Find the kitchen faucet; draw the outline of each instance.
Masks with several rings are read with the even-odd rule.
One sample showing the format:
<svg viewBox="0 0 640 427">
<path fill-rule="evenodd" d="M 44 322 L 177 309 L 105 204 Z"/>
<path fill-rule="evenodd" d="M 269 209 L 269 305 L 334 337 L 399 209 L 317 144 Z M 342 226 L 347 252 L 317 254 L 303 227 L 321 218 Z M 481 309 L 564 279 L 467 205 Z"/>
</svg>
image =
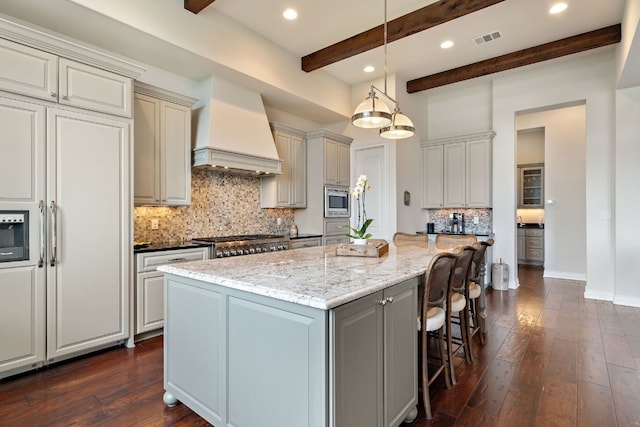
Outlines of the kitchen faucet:
<svg viewBox="0 0 640 427">
<path fill-rule="evenodd" d="M 517 222 L 519 225 L 520 226 L 522 227 L 523 225 L 522 218 L 521 216 L 517 216 L 516 218 Z"/>
</svg>

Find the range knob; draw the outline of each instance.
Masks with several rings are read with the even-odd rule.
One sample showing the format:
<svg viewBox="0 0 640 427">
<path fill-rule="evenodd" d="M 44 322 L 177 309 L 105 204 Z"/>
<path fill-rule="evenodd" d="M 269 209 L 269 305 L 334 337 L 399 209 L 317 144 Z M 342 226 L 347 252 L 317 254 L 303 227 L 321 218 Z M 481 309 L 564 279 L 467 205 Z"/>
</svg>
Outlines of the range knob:
<svg viewBox="0 0 640 427">
<path fill-rule="evenodd" d="M 237 251 L 235 249 L 231 249 L 230 254 L 231 252 L 231 256 L 235 256 L 237 255 Z"/>
<path fill-rule="evenodd" d="M 256 251 L 256 249 L 252 247 L 249 249 L 249 253 L 252 254 L 254 254 Z"/>
<path fill-rule="evenodd" d="M 216 257 L 223 257 L 223 252 L 221 251 L 216 251 Z"/>
<path fill-rule="evenodd" d="M 262 252 L 262 248 L 260 247 L 256 247 L 255 250 L 256 253 L 258 253 Z"/>
<path fill-rule="evenodd" d="M 223 253 L 225 257 L 226 257 L 230 256 L 230 252 L 227 250 L 226 249 Z"/>
</svg>

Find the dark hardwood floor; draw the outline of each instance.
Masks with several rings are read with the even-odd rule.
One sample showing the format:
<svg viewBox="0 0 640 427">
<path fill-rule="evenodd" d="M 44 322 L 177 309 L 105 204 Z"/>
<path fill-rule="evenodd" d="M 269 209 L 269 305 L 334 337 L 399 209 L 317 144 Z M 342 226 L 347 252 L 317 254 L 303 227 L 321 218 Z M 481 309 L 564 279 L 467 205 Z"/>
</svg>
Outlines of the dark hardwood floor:
<svg viewBox="0 0 640 427">
<path fill-rule="evenodd" d="M 428 423 L 421 408 L 418 419 L 409 426 L 636 426 L 640 425 L 640 309 L 583 299 L 584 285 L 580 282 L 542 278 L 542 269 L 521 267 L 519 274 L 521 287 L 517 290 L 487 292 L 489 333 L 486 346 L 480 346 L 478 336 L 474 337 L 475 361 L 467 366 L 462 357 L 457 357 L 456 376 L 459 383 L 447 390 L 442 382 L 436 382 L 431 390 L 434 419 Z M 206 426 L 210 425 L 183 405 L 168 409 L 162 401 L 162 338 L 155 338 L 138 343 L 135 349 L 117 348 L 57 365 L 34 373 L 25 374 L 0 381 L 0 426 Z"/>
</svg>

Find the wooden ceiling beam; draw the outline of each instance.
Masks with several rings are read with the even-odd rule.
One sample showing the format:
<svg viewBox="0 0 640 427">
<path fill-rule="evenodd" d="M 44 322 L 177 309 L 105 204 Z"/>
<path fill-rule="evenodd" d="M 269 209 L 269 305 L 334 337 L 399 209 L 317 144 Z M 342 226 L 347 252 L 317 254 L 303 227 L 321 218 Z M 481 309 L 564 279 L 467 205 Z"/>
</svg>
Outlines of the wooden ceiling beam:
<svg viewBox="0 0 640 427">
<path fill-rule="evenodd" d="M 216 0 L 184 0 L 184 9 L 185 9 L 195 14 L 199 13 L 201 11 L 215 1 Z"/>
<path fill-rule="evenodd" d="M 611 26 L 548 43 L 514 52 L 453 69 L 408 81 L 406 86 L 408 93 L 413 93 L 503 71 L 552 59 L 618 43 L 621 39 L 621 24 Z"/>
<path fill-rule="evenodd" d="M 504 1 L 505 0 L 440 0 L 408 14 L 387 22 L 387 43 L 392 42 L 452 20 Z M 366 31 L 307 55 L 301 58 L 302 70 L 309 72 L 378 47 L 384 45 L 384 26 L 380 25 Z"/>
</svg>

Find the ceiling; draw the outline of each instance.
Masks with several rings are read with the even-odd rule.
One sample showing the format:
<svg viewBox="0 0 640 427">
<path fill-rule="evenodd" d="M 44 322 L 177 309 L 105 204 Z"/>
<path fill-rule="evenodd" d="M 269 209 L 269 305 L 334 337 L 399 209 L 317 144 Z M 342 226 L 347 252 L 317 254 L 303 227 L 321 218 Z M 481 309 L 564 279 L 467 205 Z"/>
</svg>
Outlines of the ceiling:
<svg viewBox="0 0 640 427">
<path fill-rule="evenodd" d="M 505 0 L 492 6 L 388 44 L 387 49 L 387 71 L 407 81 L 556 40 L 617 24 L 622 21 L 625 0 L 563 0 L 570 5 L 563 14 L 550 16 L 547 9 L 557 0 Z M 219 37 L 220 14 L 224 15 L 250 31 L 289 52 L 293 67 L 304 56 L 382 24 L 384 19 L 384 0 L 216 0 L 195 16 L 184 9 L 184 0 L 155 0 L 159 11 L 152 22 L 128 0 L 110 0 L 113 9 L 160 28 L 174 26 L 173 30 L 185 32 L 196 31 L 188 27 L 189 22 L 199 24 L 195 38 L 211 37 L 212 43 L 226 44 L 225 48 L 238 50 L 238 56 L 247 55 L 242 43 L 232 43 Z M 1 12 L 171 72 L 196 80 L 214 74 L 261 93 L 266 104 L 322 124 L 344 120 L 343 115 L 316 104 L 308 98 L 303 99 L 294 92 L 284 91 L 275 86 L 233 71 L 222 65 L 152 35 L 152 31 L 141 31 L 99 12 L 101 0 L 0 0 Z M 348 85 L 370 82 L 384 75 L 384 48 L 379 47 L 324 67 L 311 73 L 328 73 Z M 436 2 L 438 0 L 387 0 L 387 17 L 389 21 Z M 503 38 L 477 46 L 472 39 L 500 29 Z M 300 15 L 296 21 L 287 21 L 281 17 L 286 7 L 295 7 Z M 456 44 L 448 50 L 440 49 L 439 44 L 446 39 L 452 40 Z M 376 71 L 369 74 L 362 72 L 365 65 L 375 65 Z M 163 22 L 156 22 L 160 15 Z"/>
<path fill-rule="evenodd" d="M 551 16 L 547 10 L 558 0 L 506 0 L 479 11 L 388 44 L 387 49 L 387 73 L 396 73 L 406 80 L 410 80 L 556 40 L 620 23 L 623 15 L 624 0 L 564 0 L 569 6 L 565 12 Z M 301 57 L 381 24 L 384 20 L 384 0 L 325 0 L 321 1 L 299 0 L 216 0 L 200 14 L 206 15 L 207 9 L 213 8 Z M 356 84 L 384 74 L 384 48 L 380 47 L 322 68 L 347 84 Z M 434 0 L 387 0 L 387 15 L 388 21 L 435 2 Z M 500 29 L 503 38 L 477 46 L 473 40 L 477 37 Z M 287 21 L 281 17 L 287 7 L 293 7 L 299 12 L 297 21 Z M 446 50 L 439 47 L 443 40 L 452 40 L 455 46 Z M 370 75 L 363 72 L 364 65 L 375 65 L 376 71 Z"/>
</svg>

